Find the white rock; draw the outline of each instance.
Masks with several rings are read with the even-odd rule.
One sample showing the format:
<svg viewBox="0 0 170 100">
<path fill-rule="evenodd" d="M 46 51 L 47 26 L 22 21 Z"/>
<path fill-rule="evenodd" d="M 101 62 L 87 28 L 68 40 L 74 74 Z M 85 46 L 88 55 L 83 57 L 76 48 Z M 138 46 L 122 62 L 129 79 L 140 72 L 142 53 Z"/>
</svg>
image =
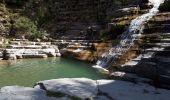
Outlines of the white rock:
<svg viewBox="0 0 170 100">
<path fill-rule="evenodd" d="M 91 97 L 95 97 L 97 93 L 97 90 L 96 81 L 90 79 L 84 78 L 73 78 L 75 79 L 69 78 L 71 79 L 67 78 L 63 78 L 65 79 L 58 79 L 48 80 L 37 82 L 39 83 L 43 83 L 43 84 L 48 91 L 57 92 L 61 92 L 67 94 L 71 96 L 75 96 L 83 99 Z M 37 89 L 37 86 L 36 87 Z M 38 87 L 39 89 L 39 86 Z"/>
</svg>

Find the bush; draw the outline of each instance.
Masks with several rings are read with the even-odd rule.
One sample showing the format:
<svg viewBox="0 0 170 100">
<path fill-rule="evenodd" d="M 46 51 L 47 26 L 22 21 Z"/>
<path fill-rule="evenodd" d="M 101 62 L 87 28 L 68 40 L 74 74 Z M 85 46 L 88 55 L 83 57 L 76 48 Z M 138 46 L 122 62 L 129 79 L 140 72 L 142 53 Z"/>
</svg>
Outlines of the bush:
<svg viewBox="0 0 170 100">
<path fill-rule="evenodd" d="M 29 34 L 32 33 L 36 32 L 37 30 L 37 28 L 35 24 L 29 19 L 25 17 L 22 17 L 18 19 L 15 24 L 16 28 L 21 28 L 22 29 Z"/>
<path fill-rule="evenodd" d="M 42 6 L 38 8 L 37 13 L 38 21 L 37 19 L 38 27 L 43 27 L 43 24 L 44 26 L 47 22 L 51 20 L 51 19 L 48 12 L 49 12 L 47 7 L 46 6 Z"/>
<path fill-rule="evenodd" d="M 33 22 L 29 19 L 25 17 L 23 17 L 19 18 L 17 21 L 16 19 L 15 27 L 18 31 L 20 34 L 27 35 L 33 39 L 40 38 L 41 38 L 47 33 L 45 31 L 41 30 L 38 29 L 34 22 Z"/>
<path fill-rule="evenodd" d="M 125 30 L 125 25 L 123 24 L 118 24 L 114 26 L 113 26 L 108 30 L 103 30 L 100 35 L 100 39 L 104 41 L 116 39 L 118 36 L 118 35 L 122 34 Z"/>
<path fill-rule="evenodd" d="M 170 11 L 170 0 L 166 0 L 160 7 L 159 10 L 162 12 L 166 11 Z"/>
<path fill-rule="evenodd" d="M 47 35 L 46 31 L 42 30 L 39 31 L 37 31 L 31 34 L 31 38 L 34 39 L 40 38 L 40 39 L 44 38 L 42 37 Z"/>
<path fill-rule="evenodd" d="M 38 28 L 44 28 L 48 22 L 50 22 L 53 18 L 52 19 L 51 14 L 49 8 L 50 5 L 47 3 L 50 1 L 46 0 L 41 0 L 35 1 L 37 0 L 33 0 L 29 2 L 26 7 L 25 12 L 29 18 L 37 22 L 36 23 L 36 24 Z M 33 12 L 33 16 L 32 14 Z"/>
</svg>

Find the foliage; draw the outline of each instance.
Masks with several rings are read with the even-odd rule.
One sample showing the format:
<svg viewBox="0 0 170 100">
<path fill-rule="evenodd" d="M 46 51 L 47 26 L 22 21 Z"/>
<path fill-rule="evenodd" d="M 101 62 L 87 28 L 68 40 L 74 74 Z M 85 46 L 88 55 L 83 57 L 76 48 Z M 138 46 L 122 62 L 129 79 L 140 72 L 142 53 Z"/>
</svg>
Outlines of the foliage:
<svg viewBox="0 0 170 100">
<path fill-rule="evenodd" d="M 39 6 L 37 13 L 38 20 L 37 23 L 38 21 L 38 26 L 41 27 L 45 24 L 50 20 L 50 16 L 49 16 L 47 7 L 43 6 L 41 6 L 40 8 Z"/>
<path fill-rule="evenodd" d="M 29 33 L 37 31 L 37 28 L 35 24 L 29 19 L 25 17 L 22 17 L 18 19 L 15 24 L 17 28 L 22 28 L 23 29 Z"/>
<path fill-rule="evenodd" d="M 167 0 L 160 6 L 159 10 L 163 12 L 164 11 L 170 11 L 170 0 Z"/>
<path fill-rule="evenodd" d="M 109 40 L 109 37 L 108 34 L 109 36 L 108 32 L 109 34 L 108 30 L 102 30 L 100 34 L 100 38 L 102 41 L 106 41 Z"/>
<path fill-rule="evenodd" d="M 29 18 L 23 17 L 19 18 L 17 21 L 16 19 L 15 27 L 23 33 L 21 34 L 24 34 L 28 35 L 32 38 L 34 39 L 38 38 L 42 38 L 46 33 L 45 31 L 41 30 L 38 29 L 34 22 L 32 22 Z"/>
<path fill-rule="evenodd" d="M 117 36 L 123 33 L 125 29 L 125 25 L 123 24 L 115 24 L 117 25 L 113 26 L 108 30 L 103 30 L 100 35 L 101 40 L 105 41 L 115 39 L 117 38 Z"/>
<path fill-rule="evenodd" d="M 44 38 L 42 37 L 47 35 L 46 31 L 42 30 L 37 31 L 39 30 L 36 31 L 31 34 L 31 35 L 33 39 L 40 38 Z"/>
<path fill-rule="evenodd" d="M 50 11 L 49 10 L 49 6 L 51 6 L 47 3 L 50 1 L 46 0 L 40 0 L 35 2 L 34 0 L 31 1 L 31 0 L 30 1 L 27 6 L 25 10 L 25 12 L 29 18 L 35 21 L 38 28 L 44 28 L 46 24 L 52 20 Z"/>
</svg>

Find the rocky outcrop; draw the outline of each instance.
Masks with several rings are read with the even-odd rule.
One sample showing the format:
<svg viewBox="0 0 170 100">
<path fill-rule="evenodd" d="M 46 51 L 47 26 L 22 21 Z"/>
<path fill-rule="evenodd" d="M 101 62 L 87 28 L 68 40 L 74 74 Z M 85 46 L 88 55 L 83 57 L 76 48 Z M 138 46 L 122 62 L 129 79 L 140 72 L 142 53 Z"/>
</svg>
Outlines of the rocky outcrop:
<svg viewBox="0 0 170 100">
<path fill-rule="evenodd" d="M 135 1 L 128 0 L 122 1 L 124 0 L 115 0 L 117 1 L 110 0 L 104 1 L 106 0 L 92 0 L 94 1 L 88 0 L 71 0 L 73 1 L 67 0 L 62 0 L 64 1 L 56 0 L 47 1 L 43 0 L 39 0 L 41 1 L 32 2 L 27 6 L 28 8 L 27 10 L 29 17 L 35 20 L 37 19 L 41 20 L 42 18 L 42 27 L 43 27 L 49 31 L 53 37 L 53 38 L 72 39 L 82 39 L 87 34 L 86 32 L 89 26 L 96 27 L 97 27 L 97 33 L 99 33 L 100 29 L 104 26 L 106 26 L 106 23 L 111 20 L 109 19 L 114 16 L 112 15 L 116 16 L 115 10 L 119 9 L 122 7 L 127 7 L 135 5 L 138 5 L 140 1 L 144 1 L 142 0 L 133 0 Z M 41 15 L 39 15 L 39 10 L 44 10 Z"/>
<path fill-rule="evenodd" d="M 53 45 L 51 45 L 51 42 L 37 42 L 21 41 L 11 41 L 11 43 L 8 48 L 3 51 L 3 58 L 6 60 L 13 60 L 25 58 L 40 58 L 55 57 L 60 57 L 61 55 L 59 50 L 57 46 Z"/>
<path fill-rule="evenodd" d="M 119 17 L 123 14 L 127 12 L 123 12 L 118 10 L 119 9 L 127 7 L 127 8 L 132 7 L 133 8 L 134 6 L 142 4 L 148 0 L 132 0 L 134 1 L 128 0 L 115 0 L 117 1 L 109 0 L 106 1 L 102 0 L 92 0 L 94 1 L 88 0 L 71 0 L 73 1 L 68 0 L 64 0 L 62 1 L 58 0 L 54 0 L 46 1 L 47 0 L 31 1 L 27 0 L 23 1 L 17 1 L 3 0 L 6 2 L 1 2 L 1 4 L 6 5 L 6 9 L 11 12 L 3 15 L 10 16 L 10 18 L 6 19 L 6 17 L 4 23 L 3 22 L 3 27 L 5 27 L 8 32 L 6 33 L 7 32 L 3 33 L 6 34 L 10 32 L 11 24 L 11 19 L 15 20 L 15 19 L 23 16 L 27 16 L 35 22 L 37 22 L 39 28 L 41 28 L 48 31 L 52 37 L 53 38 L 55 38 L 60 39 L 58 38 L 67 39 L 82 39 L 87 34 L 87 30 L 89 26 L 93 27 L 97 27 L 96 28 L 97 33 L 101 33 L 99 31 L 105 27 L 110 20 L 114 17 Z M 130 10 L 128 13 L 132 14 Z"/>
</svg>

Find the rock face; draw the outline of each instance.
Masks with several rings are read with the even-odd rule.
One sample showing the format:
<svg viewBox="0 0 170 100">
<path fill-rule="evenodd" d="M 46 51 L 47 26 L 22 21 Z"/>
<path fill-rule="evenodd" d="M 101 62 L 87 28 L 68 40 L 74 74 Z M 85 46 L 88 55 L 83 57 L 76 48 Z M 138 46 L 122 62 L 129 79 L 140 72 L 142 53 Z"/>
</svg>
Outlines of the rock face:
<svg viewBox="0 0 170 100">
<path fill-rule="evenodd" d="M 168 96 L 169 92 L 170 91 L 166 90 L 168 91 L 159 89 L 158 90 L 148 85 L 144 84 L 135 84 L 127 82 L 122 81 L 106 80 L 100 80 L 98 81 L 99 85 L 99 90 L 103 91 L 102 92 L 107 94 L 107 98 L 106 100 L 110 100 L 112 99 L 108 99 L 109 97 L 114 98 L 111 100 L 140 100 L 154 100 L 152 99 L 157 100 L 162 99 L 166 100 Z M 103 99 L 98 99 L 98 100 L 102 100 Z M 100 98 L 100 96 L 98 97 Z"/>
<path fill-rule="evenodd" d="M 137 53 L 136 57 L 134 57 L 126 61 L 126 63 L 113 68 L 115 72 L 116 71 L 119 71 L 124 73 L 124 72 L 128 74 L 129 73 L 135 74 L 141 77 L 152 79 L 154 85 L 165 88 L 170 88 L 170 74 L 169 72 L 170 70 L 168 66 L 170 65 L 169 60 L 170 55 L 169 54 L 170 41 L 169 36 L 170 36 L 169 31 L 170 33 L 169 24 L 169 16 L 170 16 L 169 12 L 162 12 L 158 14 L 148 22 L 149 23 L 145 25 L 144 33 L 143 31 L 141 38 L 137 39 L 136 42 L 139 48 L 138 51 L 136 48 Z M 124 76 L 119 76 L 122 77 L 123 77 L 124 80 Z M 113 76 L 115 77 L 114 73 Z"/>
<path fill-rule="evenodd" d="M 115 0 L 117 1 L 110 0 L 104 1 L 106 0 L 70 0 L 62 0 L 64 1 L 56 0 L 49 0 L 51 1 L 39 0 L 41 1 L 32 2 L 28 8 L 31 11 L 28 11 L 32 19 L 33 18 L 37 18 L 38 14 L 36 11 L 40 9 L 45 7 L 46 10 L 47 8 L 47 16 L 51 16 L 52 17 L 48 19 L 50 20 L 46 26 L 44 27 L 50 31 L 53 38 L 72 39 L 82 39 L 86 33 L 88 27 L 91 26 L 96 27 L 96 29 L 98 32 L 101 28 L 101 26 L 105 26 L 108 20 L 110 21 L 109 16 L 111 16 L 116 13 L 111 14 L 113 10 L 115 10 L 124 6 L 126 6 L 136 4 L 142 0 L 133 0 L 135 1 L 127 0 L 124 1 L 120 0 Z M 62 38 L 61 36 L 62 34 Z"/>
<path fill-rule="evenodd" d="M 132 0 L 134 1 L 128 0 L 98 0 L 71 0 L 73 1 L 67 0 L 62 0 L 64 1 L 56 0 L 48 0 L 50 1 L 45 0 L 31 1 L 27 0 L 23 1 L 15 1 L 5 0 L 5 2 L 0 1 L 0 8 L 4 8 L 10 11 L 10 14 L 8 13 L 4 14 L 5 11 L 0 11 L 0 19 L 2 19 L 2 23 L 0 23 L 0 27 L 3 27 L 0 29 L 0 33 L 8 34 L 9 33 L 11 28 L 11 22 L 10 24 L 11 19 L 9 15 L 15 15 L 14 21 L 16 18 L 22 17 L 22 15 L 27 16 L 31 19 L 39 24 L 38 27 L 42 28 L 49 31 L 48 32 L 53 38 L 72 39 L 82 39 L 86 34 L 87 28 L 90 26 L 95 27 L 98 33 L 102 27 L 107 25 L 107 22 L 109 22 L 111 18 L 117 16 L 117 13 L 114 12 L 123 7 L 127 7 L 131 6 L 138 5 L 146 1 L 147 0 Z M 7 8 L 1 6 L 1 4 L 3 5 L 5 4 Z M 61 35 L 65 35 L 63 36 L 61 38 Z"/>
</svg>

